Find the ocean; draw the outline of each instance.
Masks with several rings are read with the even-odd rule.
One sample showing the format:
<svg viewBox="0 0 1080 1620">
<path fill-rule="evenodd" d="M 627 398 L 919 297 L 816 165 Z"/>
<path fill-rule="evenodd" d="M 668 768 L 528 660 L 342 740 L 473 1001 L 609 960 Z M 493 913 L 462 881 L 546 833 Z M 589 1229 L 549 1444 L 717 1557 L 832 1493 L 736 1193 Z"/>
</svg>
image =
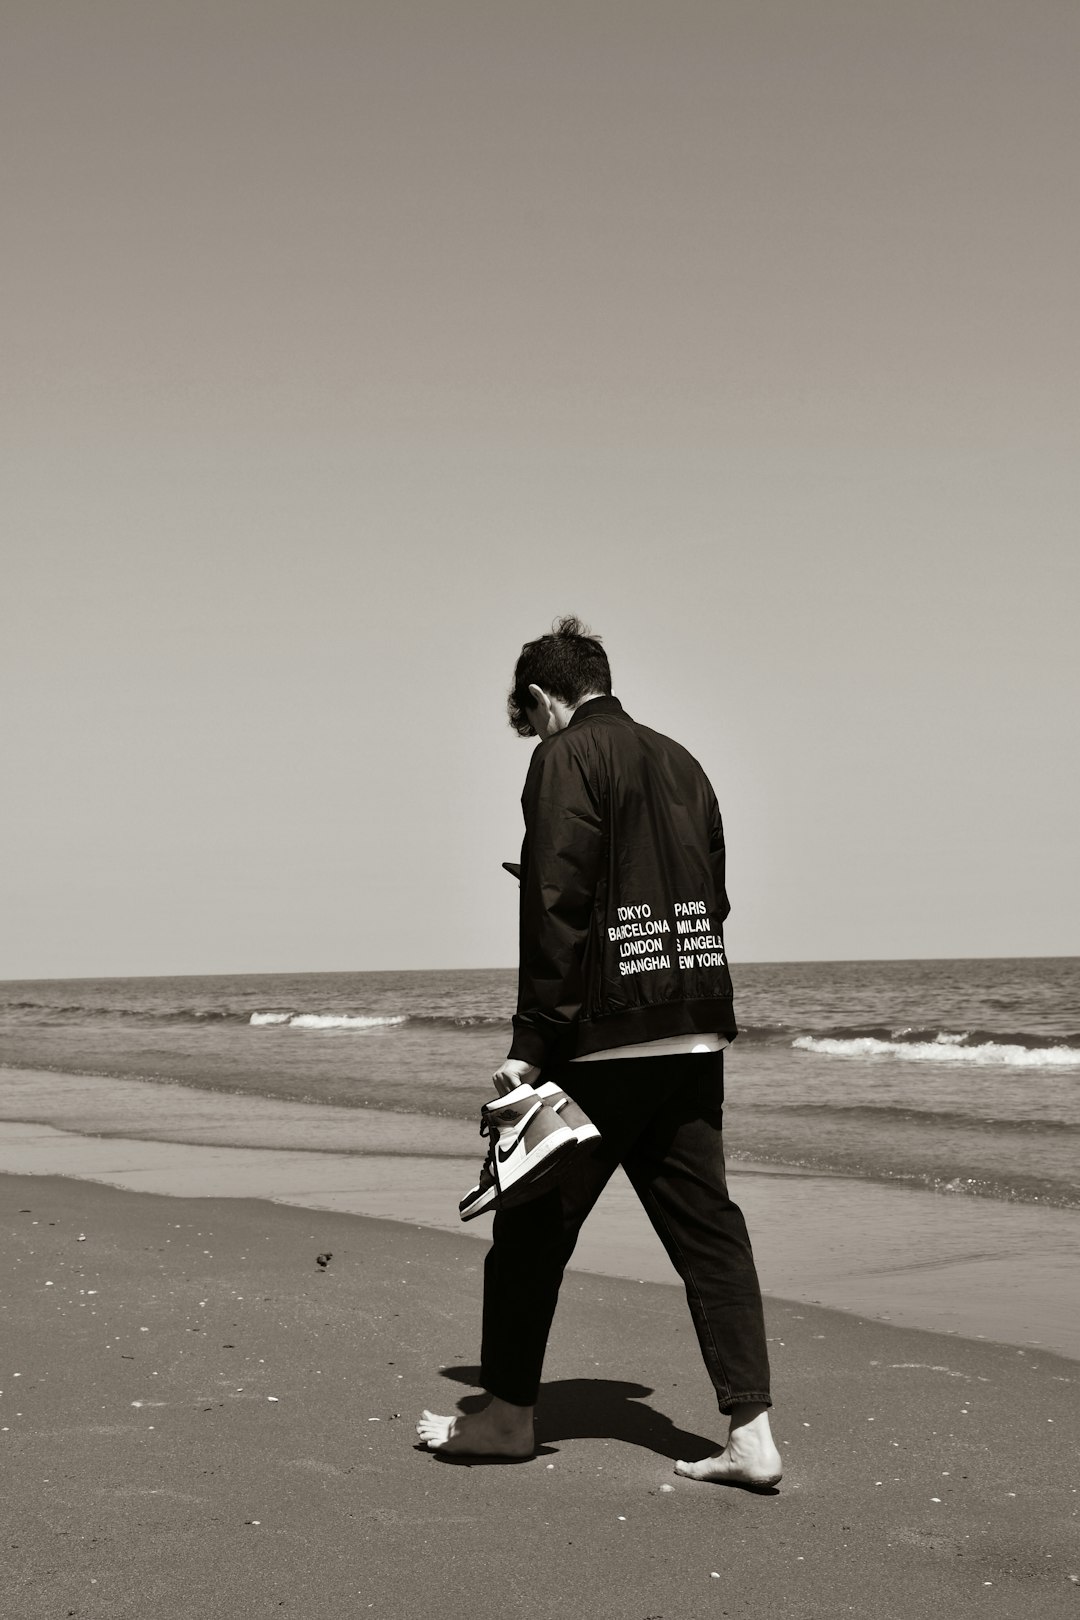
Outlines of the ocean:
<svg viewBox="0 0 1080 1620">
<path fill-rule="evenodd" d="M 275 1145 L 350 1152 L 460 1155 L 506 1048 L 516 977 L 497 969 L 24 981 L 0 983 L 0 1114 L 9 1121 L 46 1121 L 88 1134 L 249 1143 L 251 1121 L 273 1119 Z M 1080 957 L 733 965 L 740 1035 L 726 1058 L 726 1139 L 729 1158 L 941 1192 L 951 1196 L 1080 1209 Z M 406 1141 L 385 1128 L 385 1112 L 421 1118 Z M 215 1108 L 199 1136 L 199 1096 L 247 1100 Z"/>
</svg>

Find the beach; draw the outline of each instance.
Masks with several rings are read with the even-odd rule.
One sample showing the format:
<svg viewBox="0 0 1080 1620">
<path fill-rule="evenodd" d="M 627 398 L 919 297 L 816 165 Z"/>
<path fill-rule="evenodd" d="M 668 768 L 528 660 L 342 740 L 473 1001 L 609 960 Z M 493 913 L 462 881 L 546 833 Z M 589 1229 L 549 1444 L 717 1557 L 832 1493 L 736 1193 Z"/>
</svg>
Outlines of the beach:
<svg viewBox="0 0 1080 1620">
<path fill-rule="evenodd" d="M 546 1368 L 536 1457 L 523 1465 L 449 1463 L 416 1448 L 412 1425 L 421 1406 L 450 1411 L 473 1396 L 483 1248 L 467 1236 L 331 1211 L 281 1207 L 262 1200 L 166 1197 L 51 1176 L 0 1176 L 3 1241 L 3 1509 L 10 1547 L 3 1613 L 14 1620 L 60 1615 L 126 1617 L 305 1615 L 557 1616 L 587 1612 L 603 1620 L 679 1620 L 700 1615 L 1065 1616 L 1077 1613 L 1077 1362 L 1040 1351 L 905 1328 L 773 1297 L 766 1304 L 785 1477 L 778 1494 L 762 1496 L 678 1479 L 672 1462 L 707 1454 L 721 1431 L 679 1290 L 670 1285 L 573 1273 L 567 1279 Z"/>
<path fill-rule="evenodd" d="M 778 1494 L 758 1495 L 677 1478 L 673 1462 L 705 1456 L 724 1436 L 675 1274 L 620 1171 L 589 1219 L 568 1272 L 540 1394 L 538 1455 L 522 1465 L 451 1462 L 418 1449 L 413 1426 L 423 1407 L 450 1412 L 475 1400 L 486 1219 L 461 1226 L 456 1204 L 478 1171 L 477 1107 L 503 1043 L 513 976 L 495 971 L 22 982 L 0 986 L 1 1455 L 10 1570 L 1 1593 L 3 1620 L 43 1617 L 342 1616 L 553 1617 L 588 1612 L 599 1620 L 696 1620 L 696 1616 L 1076 1616 L 1080 1599 L 1076 1415 L 1080 1356 L 1080 1193 L 1074 1147 L 1080 1133 L 1080 971 L 1068 961 L 775 965 L 745 970 L 744 1029 L 724 1065 L 730 1190 L 748 1216 L 765 1300 L 783 1478 Z"/>
</svg>

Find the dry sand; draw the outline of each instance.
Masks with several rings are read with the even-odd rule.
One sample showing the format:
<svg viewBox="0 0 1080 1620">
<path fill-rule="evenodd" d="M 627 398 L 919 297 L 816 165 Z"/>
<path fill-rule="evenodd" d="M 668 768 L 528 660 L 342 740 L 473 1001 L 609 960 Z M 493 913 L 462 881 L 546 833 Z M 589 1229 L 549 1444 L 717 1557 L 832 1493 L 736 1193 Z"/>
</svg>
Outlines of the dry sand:
<svg viewBox="0 0 1080 1620">
<path fill-rule="evenodd" d="M 0 1303 L 0 1439 L 8 1568 L 0 1595 L 4 1620 L 94 1616 L 104 1620 L 227 1620 L 292 1613 L 307 1620 L 438 1615 L 450 1620 L 591 1616 L 591 1620 L 697 1620 L 697 1616 L 872 1616 L 879 1620 L 972 1615 L 1047 1620 L 1080 1615 L 1076 1363 L 1040 1352 L 905 1329 L 781 1300 L 767 1303 L 785 1480 L 778 1494 L 762 1496 L 677 1479 L 673 1459 L 705 1455 L 721 1430 L 678 1289 L 582 1274 L 568 1277 L 546 1369 L 537 1458 L 520 1465 L 451 1464 L 416 1448 L 412 1424 L 421 1405 L 449 1411 L 473 1394 L 483 1247 L 462 1235 L 248 1200 L 172 1199 L 52 1177 L 0 1177 L 3 1290 Z M 314 1257 L 333 1251 L 324 1273 Z"/>
</svg>

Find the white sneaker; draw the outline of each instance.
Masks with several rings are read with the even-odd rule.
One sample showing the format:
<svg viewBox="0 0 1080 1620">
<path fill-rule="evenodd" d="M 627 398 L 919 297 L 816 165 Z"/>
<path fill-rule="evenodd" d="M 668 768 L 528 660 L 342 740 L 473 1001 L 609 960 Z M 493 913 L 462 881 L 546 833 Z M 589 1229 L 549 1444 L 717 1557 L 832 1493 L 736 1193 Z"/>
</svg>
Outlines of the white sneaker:
<svg viewBox="0 0 1080 1620">
<path fill-rule="evenodd" d="M 598 1128 L 573 1099 L 553 1082 L 547 1081 L 536 1088 L 536 1093 L 559 1117 L 573 1132 L 579 1146 L 599 1139 L 601 1134 Z"/>
<path fill-rule="evenodd" d="M 507 1095 L 483 1106 L 480 1133 L 490 1141 L 478 1184 L 459 1202 L 459 1216 L 466 1221 L 495 1208 L 505 1208 L 528 1201 L 548 1189 L 554 1174 L 578 1145 L 575 1131 L 550 1108 L 529 1085 L 523 1084 Z"/>
</svg>

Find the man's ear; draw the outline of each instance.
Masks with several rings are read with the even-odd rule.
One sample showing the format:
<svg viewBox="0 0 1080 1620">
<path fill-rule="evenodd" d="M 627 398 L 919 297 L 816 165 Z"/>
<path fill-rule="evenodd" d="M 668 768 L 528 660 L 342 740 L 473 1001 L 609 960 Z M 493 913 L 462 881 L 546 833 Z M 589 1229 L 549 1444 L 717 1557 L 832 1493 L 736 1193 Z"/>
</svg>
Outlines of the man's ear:
<svg viewBox="0 0 1080 1620">
<path fill-rule="evenodd" d="M 534 728 L 538 736 L 542 738 L 546 737 L 549 723 L 553 713 L 551 700 L 548 694 L 536 684 L 530 684 L 528 691 L 538 711 Z"/>
</svg>

